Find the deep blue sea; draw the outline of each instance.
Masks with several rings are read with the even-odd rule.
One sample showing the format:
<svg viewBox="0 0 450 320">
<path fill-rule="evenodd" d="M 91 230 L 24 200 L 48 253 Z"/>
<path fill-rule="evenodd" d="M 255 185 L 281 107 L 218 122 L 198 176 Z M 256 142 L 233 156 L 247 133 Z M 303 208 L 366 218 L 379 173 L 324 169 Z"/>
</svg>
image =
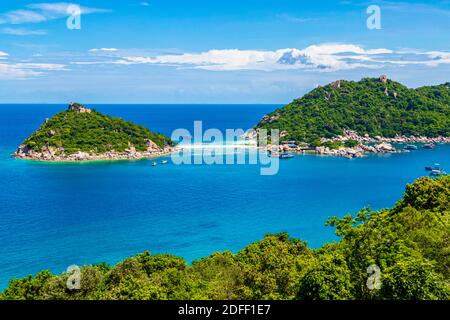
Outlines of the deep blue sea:
<svg viewBox="0 0 450 320">
<path fill-rule="evenodd" d="M 182 256 L 189 262 L 217 251 L 229 250 L 235 252 L 268 233 L 289 232 L 292 236 L 304 239 L 314 248 L 326 242 L 336 240 L 332 228 L 324 226 L 328 216 L 354 213 L 367 205 L 375 209 L 392 206 L 401 196 L 406 184 L 425 174 L 424 166 L 438 162 L 450 170 L 450 146 L 439 145 L 435 150 L 420 150 L 409 153 L 367 157 L 353 160 L 305 155 L 282 161 L 279 173 L 273 176 L 261 176 L 258 165 L 169 165 L 152 167 L 149 160 L 126 162 L 62 164 L 49 164 L 12 159 L 10 155 L 25 138 L 39 127 L 45 118 L 65 109 L 66 105 L 0 105 L 0 288 L 5 288 L 9 279 L 35 273 L 45 268 L 59 274 L 72 264 L 82 265 L 100 262 L 114 263 L 146 250 L 156 253 L 169 253 Z M 202 120 L 204 128 L 250 128 L 265 114 L 279 106 L 269 105 L 89 105 L 101 112 L 127 119 L 168 135 L 176 128 L 192 129 L 194 120 Z"/>
</svg>

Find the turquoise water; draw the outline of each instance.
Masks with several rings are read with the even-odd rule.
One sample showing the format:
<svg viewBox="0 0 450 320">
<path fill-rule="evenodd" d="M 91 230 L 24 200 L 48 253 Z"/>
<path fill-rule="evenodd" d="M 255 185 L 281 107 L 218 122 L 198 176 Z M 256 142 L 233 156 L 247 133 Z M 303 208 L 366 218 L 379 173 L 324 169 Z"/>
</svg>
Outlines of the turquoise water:
<svg viewBox="0 0 450 320">
<path fill-rule="evenodd" d="M 146 250 L 156 253 L 170 253 L 182 256 L 189 262 L 216 251 L 229 250 L 235 252 L 269 232 L 288 232 L 293 236 L 304 239 L 314 248 L 335 239 L 332 229 L 324 226 L 327 217 L 357 212 L 361 207 L 370 206 L 375 209 L 392 206 L 401 196 L 406 184 L 425 174 L 424 166 L 438 162 L 450 170 L 450 146 L 439 145 L 435 150 L 419 150 L 415 152 L 350 160 L 330 157 L 300 156 L 281 162 L 280 173 L 274 176 L 261 176 L 258 165 L 234 165 L 212 166 L 202 165 L 176 166 L 172 164 L 153 168 L 148 160 L 129 162 L 70 164 L 48 164 L 11 159 L 9 155 L 22 140 L 39 126 L 45 119 L 66 106 L 30 105 L 0 105 L 0 263 L 0 288 L 5 288 L 9 279 L 34 273 L 48 268 L 57 274 L 73 264 L 81 265 L 99 262 L 115 263 L 127 257 Z M 205 128 L 248 128 L 277 106 L 260 105 L 222 106 L 115 105 L 109 106 L 93 106 L 101 112 L 126 118 L 167 134 L 179 127 L 192 128 L 193 120 L 203 120 Z"/>
</svg>

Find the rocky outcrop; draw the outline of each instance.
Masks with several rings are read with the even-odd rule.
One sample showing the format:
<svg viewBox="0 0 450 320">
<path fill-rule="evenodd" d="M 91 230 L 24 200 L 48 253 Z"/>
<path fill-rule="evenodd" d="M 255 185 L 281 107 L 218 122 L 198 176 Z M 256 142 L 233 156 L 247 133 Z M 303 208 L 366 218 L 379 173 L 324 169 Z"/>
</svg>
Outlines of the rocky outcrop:
<svg viewBox="0 0 450 320">
<path fill-rule="evenodd" d="M 450 143 L 450 137 L 435 137 L 413 136 L 409 136 L 399 135 L 392 137 L 384 137 L 378 136 L 372 137 L 366 134 L 364 135 L 359 135 L 356 131 L 350 130 L 344 130 L 343 134 L 332 138 L 322 138 L 320 142 L 332 142 L 353 140 L 357 141 L 362 144 L 381 143 L 413 144 L 416 143 L 422 144 L 433 143 Z"/>
<path fill-rule="evenodd" d="M 271 123 L 279 119 L 280 117 L 280 115 L 278 114 L 276 114 L 271 116 L 267 115 L 266 115 L 262 118 L 261 123 Z"/>
<path fill-rule="evenodd" d="M 332 88 L 337 89 L 341 88 L 341 80 L 338 80 L 333 82 L 332 81 L 331 86 Z"/>
<path fill-rule="evenodd" d="M 71 154 L 65 154 L 64 148 L 44 148 L 38 152 L 31 149 L 24 145 L 19 146 L 16 152 L 12 156 L 19 159 L 55 162 L 80 162 L 87 161 L 110 160 L 136 160 L 156 157 L 169 154 L 173 152 L 173 148 L 168 146 L 164 148 L 159 148 L 153 141 L 148 141 L 149 148 L 144 151 L 137 151 L 135 147 L 130 145 L 124 152 L 109 151 L 104 153 L 92 153 L 79 151 Z"/>
<path fill-rule="evenodd" d="M 74 111 L 80 113 L 91 113 L 92 111 L 92 110 L 81 105 L 73 102 L 69 104 L 69 106 L 68 110 L 70 111 Z"/>
</svg>

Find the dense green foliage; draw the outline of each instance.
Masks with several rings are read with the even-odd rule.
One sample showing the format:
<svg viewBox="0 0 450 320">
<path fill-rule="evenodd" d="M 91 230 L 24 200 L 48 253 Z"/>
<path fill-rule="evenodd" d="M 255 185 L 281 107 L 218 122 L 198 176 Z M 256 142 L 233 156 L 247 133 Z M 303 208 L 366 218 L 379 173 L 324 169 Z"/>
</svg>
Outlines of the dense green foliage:
<svg viewBox="0 0 450 320">
<path fill-rule="evenodd" d="M 161 148 L 172 142 L 163 135 L 150 132 L 147 128 L 122 119 L 108 116 L 93 110 L 89 113 L 81 113 L 70 109 L 66 111 L 58 113 L 49 119 L 35 132 L 25 140 L 24 144 L 29 148 L 35 151 L 40 151 L 46 147 L 63 148 L 66 155 L 72 154 L 79 151 L 98 154 L 110 151 L 122 152 L 132 145 L 139 151 L 145 151 L 147 148 L 147 141 L 151 140 Z"/>
<path fill-rule="evenodd" d="M 316 250 L 309 249 L 304 242 L 291 238 L 285 234 L 268 235 L 262 240 L 250 245 L 236 254 L 228 252 L 217 253 L 195 262 L 190 266 L 181 258 L 170 255 L 152 255 L 148 252 L 129 258 L 112 268 L 104 264 L 83 267 L 81 277 L 81 290 L 69 291 L 66 286 L 68 274 L 53 275 L 48 271 L 44 271 L 35 276 L 11 281 L 9 287 L 0 295 L 0 299 L 450 299 L 450 175 L 438 179 L 422 178 L 408 186 L 403 199 L 392 209 L 375 212 L 365 209 L 354 216 L 348 215 L 342 218 L 331 218 L 328 223 L 336 228 L 336 233 L 342 239 Z M 381 287 L 372 289 L 366 286 L 369 275 L 366 268 L 374 264 L 380 268 Z"/>
<path fill-rule="evenodd" d="M 382 81 L 376 78 L 365 78 L 358 82 L 340 80 L 339 86 L 335 83 L 315 89 L 284 107 L 277 110 L 270 114 L 258 124 L 257 128 L 276 129 L 290 133 L 282 140 L 293 140 L 311 142 L 319 138 L 330 138 L 342 134 L 344 130 L 354 130 L 363 135 L 392 137 L 398 134 L 407 136 L 416 135 L 432 137 L 443 136 L 450 136 L 450 83 L 437 86 L 410 89 L 392 80 Z"/>
</svg>

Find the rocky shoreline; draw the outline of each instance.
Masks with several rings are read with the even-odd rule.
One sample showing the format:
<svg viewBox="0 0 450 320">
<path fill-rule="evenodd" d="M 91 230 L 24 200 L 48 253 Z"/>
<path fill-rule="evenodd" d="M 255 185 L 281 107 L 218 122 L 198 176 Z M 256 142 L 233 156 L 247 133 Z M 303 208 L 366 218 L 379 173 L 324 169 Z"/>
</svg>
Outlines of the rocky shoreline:
<svg viewBox="0 0 450 320">
<path fill-rule="evenodd" d="M 356 131 L 346 130 L 343 134 L 332 138 L 323 138 L 320 140 L 322 144 L 333 143 L 345 143 L 352 140 L 358 144 L 353 147 L 347 147 L 343 146 L 338 148 L 331 148 L 323 146 L 312 147 L 306 144 L 299 144 L 294 141 L 289 141 L 285 142 L 278 147 L 278 152 L 288 152 L 304 154 L 308 153 L 326 156 L 334 156 L 350 158 L 362 157 L 368 154 L 378 154 L 391 153 L 410 152 L 402 148 L 398 149 L 392 144 L 407 145 L 411 144 L 415 145 L 419 144 L 423 145 L 450 144 L 450 137 L 438 136 L 440 137 L 408 136 L 399 135 L 391 138 L 378 136 L 372 137 L 368 135 L 359 135 Z M 265 148 L 272 151 L 277 148 L 270 145 Z M 255 138 L 255 133 L 250 133 L 247 137 Z"/>
<path fill-rule="evenodd" d="M 356 132 L 351 130 L 346 130 L 343 134 L 330 139 L 324 138 L 321 139 L 321 142 L 343 142 L 347 141 L 352 140 L 356 141 L 362 144 L 373 143 L 386 143 L 409 144 L 419 144 L 442 143 L 450 143 L 450 137 L 446 137 L 440 136 L 436 137 L 414 136 L 409 136 L 399 135 L 390 138 L 384 137 L 379 136 L 371 137 L 367 134 L 362 136 Z"/>
<path fill-rule="evenodd" d="M 167 147 L 163 149 L 157 150 L 137 151 L 133 149 L 126 150 L 125 152 L 119 152 L 111 151 L 99 154 L 94 153 L 80 152 L 82 151 L 76 153 L 67 155 L 52 148 L 39 152 L 29 150 L 22 144 L 15 153 L 11 155 L 13 158 L 27 160 L 46 162 L 80 162 L 103 161 L 135 160 L 146 159 L 150 159 L 171 154 L 173 151 L 173 147 Z"/>
</svg>

